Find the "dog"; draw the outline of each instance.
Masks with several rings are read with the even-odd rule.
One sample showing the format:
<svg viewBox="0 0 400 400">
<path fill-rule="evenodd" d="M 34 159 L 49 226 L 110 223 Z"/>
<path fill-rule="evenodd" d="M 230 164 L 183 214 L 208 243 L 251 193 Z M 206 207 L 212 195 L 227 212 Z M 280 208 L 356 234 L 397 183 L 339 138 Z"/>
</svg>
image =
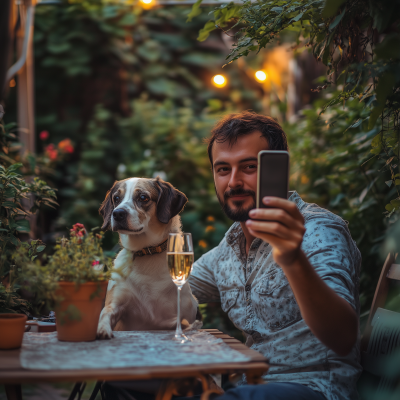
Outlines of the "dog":
<svg viewBox="0 0 400 400">
<path fill-rule="evenodd" d="M 118 273 L 114 273 L 109 283 L 104 307 L 100 316 L 97 334 L 98 339 L 109 339 L 113 337 L 113 331 L 168 330 L 175 329 L 177 321 L 177 289 L 170 276 L 167 265 L 166 246 L 169 233 L 181 233 L 181 220 L 179 215 L 187 201 L 186 195 L 158 177 L 154 179 L 140 178 L 130 178 L 116 182 L 108 192 L 99 210 L 104 220 L 102 230 L 110 229 L 119 233 L 120 243 L 123 248 L 116 257 L 114 265 Z M 181 314 L 184 328 L 189 328 L 196 320 L 198 304 L 189 287 L 186 283 L 181 289 Z"/>
</svg>

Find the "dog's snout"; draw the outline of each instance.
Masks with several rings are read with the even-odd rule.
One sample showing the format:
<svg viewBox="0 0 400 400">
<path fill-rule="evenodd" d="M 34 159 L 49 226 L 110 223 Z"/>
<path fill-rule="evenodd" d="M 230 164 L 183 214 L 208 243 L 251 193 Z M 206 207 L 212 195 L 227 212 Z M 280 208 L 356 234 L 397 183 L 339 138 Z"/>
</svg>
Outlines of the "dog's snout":
<svg viewBox="0 0 400 400">
<path fill-rule="evenodd" d="M 128 214 L 126 210 L 122 209 L 115 209 L 113 212 L 113 216 L 114 220 L 120 222 L 126 219 L 127 215 Z"/>
</svg>

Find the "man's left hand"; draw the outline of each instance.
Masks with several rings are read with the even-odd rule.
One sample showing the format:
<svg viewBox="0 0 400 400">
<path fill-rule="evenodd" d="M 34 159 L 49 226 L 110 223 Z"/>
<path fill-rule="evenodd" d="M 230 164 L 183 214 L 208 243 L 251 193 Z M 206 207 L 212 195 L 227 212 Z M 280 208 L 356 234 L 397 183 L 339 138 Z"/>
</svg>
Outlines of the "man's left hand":
<svg viewBox="0 0 400 400">
<path fill-rule="evenodd" d="M 273 256 L 275 260 L 282 268 L 289 267 L 297 260 L 301 252 L 301 246 L 304 234 L 306 230 L 304 226 L 304 219 L 295 203 L 278 197 L 263 197 L 263 203 L 271 208 L 259 209 L 254 209 L 250 211 L 249 216 L 253 219 L 246 221 L 246 225 L 250 233 L 254 236 L 262 239 L 273 247 Z"/>
</svg>

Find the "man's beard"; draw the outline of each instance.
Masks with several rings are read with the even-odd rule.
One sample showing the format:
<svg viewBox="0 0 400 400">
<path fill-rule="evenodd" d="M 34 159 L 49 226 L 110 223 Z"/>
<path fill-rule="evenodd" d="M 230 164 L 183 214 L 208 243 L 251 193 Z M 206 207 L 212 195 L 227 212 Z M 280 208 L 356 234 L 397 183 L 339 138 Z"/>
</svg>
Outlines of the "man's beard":
<svg viewBox="0 0 400 400">
<path fill-rule="evenodd" d="M 224 212 L 228 218 L 234 221 L 239 222 L 244 222 L 250 219 L 249 214 L 250 210 L 256 208 L 255 197 L 255 192 L 250 190 L 238 189 L 232 189 L 224 193 L 224 200 L 222 202 L 217 192 L 217 197 L 221 205 Z M 249 206 L 247 208 L 243 208 L 242 205 L 244 202 L 243 200 L 237 201 L 233 201 L 233 203 L 236 207 L 236 210 L 233 210 L 228 204 L 228 199 L 231 197 L 238 195 L 248 195 L 252 197 L 253 203 Z"/>
</svg>

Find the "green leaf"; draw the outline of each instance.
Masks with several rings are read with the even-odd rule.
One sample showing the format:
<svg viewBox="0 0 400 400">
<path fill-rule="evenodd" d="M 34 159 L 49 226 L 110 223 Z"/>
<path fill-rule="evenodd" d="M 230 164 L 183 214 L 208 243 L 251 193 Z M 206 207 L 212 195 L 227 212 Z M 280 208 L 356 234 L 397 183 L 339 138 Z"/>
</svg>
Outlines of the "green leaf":
<svg viewBox="0 0 400 400">
<path fill-rule="evenodd" d="M 41 245 L 37 247 L 36 251 L 38 252 L 42 252 L 46 247 L 45 245 Z"/>
<path fill-rule="evenodd" d="M 7 168 L 7 170 L 8 172 L 12 172 L 17 170 L 23 166 L 23 164 L 21 163 L 16 163 Z"/>
<path fill-rule="evenodd" d="M 32 156 L 34 155 L 29 154 L 27 158 L 30 165 L 31 170 L 34 172 L 36 167 L 36 157 Z"/>
<path fill-rule="evenodd" d="M 4 191 L 4 197 L 6 198 L 10 198 L 15 196 L 16 192 L 17 191 L 13 188 L 9 188 Z"/>
<path fill-rule="evenodd" d="M 346 10 L 346 7 L 345 7 L 342 12 L 342 13 L 337 16 L 336 17 L 332 23 L 330 24 L 329 29 L 329 30 L 333 30 L 340 22 L 345 14 Z"/>
<path fill-rule="evenodd" d="M 30 225 L 28 220 L 25 219 L 16 221 L 17 223 L 17 228 L 16 226 L 17 231 L 22 232 L 30 232 Z"/>
<path fill-rule="evenodd" d="M 304 13 L 305 12 L 302 12 L 300 13 L 296 16 L 290 20 L 289 24 L 293 22 L 297 22 L 298 21 L 303 17 Z"/>
<path fill-rule="evenodd" d="M 188 22 L 192 21 L 193 18 L 201 14 L 201 11 L 200 6 L 202 2 L 202 0 L 197 0 L 193 5 L 191 10 L 189 14 L 188 15 L 186 22 Z"/>
<path fill-rule="evenodd" d="M 208 21 L 203 28 L 199 31 L 199 35 L 197 39 L 198 41 L 202 41 L 201 42 L 206 40 L 211 32 L 216 29 L 215 22 L 213 21 Z"/>
<path fill-rule="evenodd" d="M 16 246 L 18 246 L 20 242 L 19 241 L 14 235 L 10 235 L 10 239 L 9 237 L 10 242 Z"/>
<path fill-rule="evenodd" d="M 12 209 L 18 208 L 17 204 L 13 202 L 10 201 L 6 201 L 2 203 L 1 202 L 1 206 L 7 208 L 14 208 Z"/>
<path fill-rule="evenodd" d="M 387 204 L 385 207 L 386 210 L 390 212 L 394 210 L 396 208 L 391 204 Z"/>
<path fill-rule="evenodd" d="M 370 117 L 369 122 L 368 129 L 372 129 L 374 126 L 379 116 L 382 112 L 385 107 L 387 97 L 393 92 L 393 87 L 395 83 L 395 76 L 391 73 L 384 73 L 379 79 L 376 90 L 376 94 L 377 104 L 372 111 Z"/>
<path fill-rule="evenodd" d="M 395 76 L 391 73 L 387 72 L 389 73 L 384 73 L 379 79 L 378 84 L 376 90 L 376 95 L 378 103 L 384 106 L 386 102 L 387 97 L 393 92 L 393 87 L 396 81 L 396 80 Z"/>
</svg>

